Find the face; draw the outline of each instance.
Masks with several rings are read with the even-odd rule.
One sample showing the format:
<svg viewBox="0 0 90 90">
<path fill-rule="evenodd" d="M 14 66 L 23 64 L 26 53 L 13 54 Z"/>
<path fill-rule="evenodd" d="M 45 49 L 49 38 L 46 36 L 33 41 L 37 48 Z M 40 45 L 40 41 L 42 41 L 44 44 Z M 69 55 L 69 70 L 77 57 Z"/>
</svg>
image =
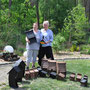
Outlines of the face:
<svg viewBox="0 0 90 90">
<path fill-rule="evenodd" d="M 46 31 L 48 28 L 48 24 L 44 24 L 43 26 Z"/>
<path fill-rule="evenodd" d="M 38 29 L 38 24 L 36 23 L 34 23 L 33 26 L 34 29 Z"/>
</svg>

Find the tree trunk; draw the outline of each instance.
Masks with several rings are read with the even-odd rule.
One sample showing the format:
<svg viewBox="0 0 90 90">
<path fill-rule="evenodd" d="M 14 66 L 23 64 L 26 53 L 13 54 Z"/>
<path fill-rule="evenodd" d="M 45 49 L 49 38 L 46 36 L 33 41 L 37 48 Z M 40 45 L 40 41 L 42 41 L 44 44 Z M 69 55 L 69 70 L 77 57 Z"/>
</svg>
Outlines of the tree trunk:
<svg viewBox="0 0 90 90">
<path fill-rule="evenodd" d="M 0 1 L 0 10 L 1 8 L 1 0 Z"/>
<path fill-rule="evenodd" d="M 39 8 L 38 10 L 39 4 L 39 0 L 37 0 L 36 3 L 36 12 L 37 18 L 38 26 L 40 29 L 39 20 Z"/>
<path fill-rule="evenodd" d="M 90 21 L 90 0 L 84 0 L 83 2 L 84 4 L 86 15 L 89 19 L 89 23 Z"/>
<path fill-rule="evenodd" d="M 76 5 L 78 5 L 78 0 L 76 0 Z"/>
<path fill-rule="evenodd" d="M 12 0 L 9 0 L 9 10 L 11 7 Z"/>
</svg>

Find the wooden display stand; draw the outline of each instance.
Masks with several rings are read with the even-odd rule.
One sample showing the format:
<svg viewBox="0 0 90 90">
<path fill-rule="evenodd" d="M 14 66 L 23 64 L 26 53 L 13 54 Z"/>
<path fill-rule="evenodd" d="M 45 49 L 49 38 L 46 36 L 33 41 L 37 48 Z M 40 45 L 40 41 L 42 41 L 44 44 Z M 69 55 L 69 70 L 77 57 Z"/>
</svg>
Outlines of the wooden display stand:
<svg viewBox="0 0 90 90">
<path fill-rule="evenodd" d="M 54 60 L 48 60 L 48 71 L 55 71 L 56 73 L 56 61 Z"/>
<path fill-rule="evenodd" d="M 79 74 L 78 72 L 77 76 L 76 81 L 80 82 L 82 78 L 82 74 Z"/>
<path fill-rule="evenodd" d="M 70 76 L 70 80 L 73 81 L 75 81 L 75 73 L 72 73 Z"/>
<path fill-rule="evenodd" d="M 41 65 L 41 66 L 42 69 L 46 69 L 47 71 L 48 67 L 48 59 L 43 59 Z"/>
</svg>

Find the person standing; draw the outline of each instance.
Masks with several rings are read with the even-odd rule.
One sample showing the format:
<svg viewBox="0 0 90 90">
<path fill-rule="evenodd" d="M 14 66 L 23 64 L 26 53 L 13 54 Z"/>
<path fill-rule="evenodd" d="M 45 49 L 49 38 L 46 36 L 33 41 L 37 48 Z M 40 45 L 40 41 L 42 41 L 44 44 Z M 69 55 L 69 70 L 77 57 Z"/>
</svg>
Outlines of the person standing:
<svg viewBox="0 0 90 90">
<path fill-rule="evenodd" d="M 27 36 L 26 39 L 26 43 L 27 41 L 26 46 L 27 51 L 26 64 L 26 70 L 30 69 L 29 68 L 29 65 L 31 61 L 32 63 L 32 68 L 36 67 L 35 66 L 35 64 L 38 53 L 40 45 L 41 37 L 41 33 L 39 29 L 38 31 L 38 24 L 37 23 L 33 23 L 33 31 L 35 35 L 36 39 L 37 42 L 33 43 L 30 44 L 30 40 L 28 40 Z"/>
<path fill-rule="evenodd" d="M 42 38 L 45 43 L 46 44 L 41 44 L 38 57 L 39 58 L 38 63 L 41 67 L 41 62 L 44 57 L 45 54 L 46 56 L 46 58 L 49 59 L 54 60 L 52 49 L 53 33 L 52 30 L 51 30 L 47 27 L 49 27 L 49 21 L 44 21 L 43 24 L 43 29 L 41 29 L 42 37 Z"/>
</svg>

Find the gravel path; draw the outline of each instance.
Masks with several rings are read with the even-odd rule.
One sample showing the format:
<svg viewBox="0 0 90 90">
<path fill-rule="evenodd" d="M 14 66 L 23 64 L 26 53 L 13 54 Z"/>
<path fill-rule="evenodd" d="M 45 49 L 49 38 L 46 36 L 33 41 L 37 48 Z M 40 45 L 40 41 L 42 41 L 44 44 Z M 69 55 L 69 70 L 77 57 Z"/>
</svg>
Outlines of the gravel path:
<svg viewBox="0 0 90 90">
<path fill-rule="evenodd" d="M 90 59 L 90 55 L 82 54 L 79 53 L 81 52 L 66 52 L 63 51 L 59 52 L 59 53 L 54 55 L 55 59 L 59 60 L 58 59 L 64 60 L 71 59 L 69 60 L 74 59 Z"/>
<path fill-rule="evenodd" d="M 4 86 L 4 85 L 8 85 L 8 74 L 7 73 L 11 70 L 12 66 L 12 64 L 7 64 L 5 65 L 0 65 L 0 88 Z"/>
</svg>

